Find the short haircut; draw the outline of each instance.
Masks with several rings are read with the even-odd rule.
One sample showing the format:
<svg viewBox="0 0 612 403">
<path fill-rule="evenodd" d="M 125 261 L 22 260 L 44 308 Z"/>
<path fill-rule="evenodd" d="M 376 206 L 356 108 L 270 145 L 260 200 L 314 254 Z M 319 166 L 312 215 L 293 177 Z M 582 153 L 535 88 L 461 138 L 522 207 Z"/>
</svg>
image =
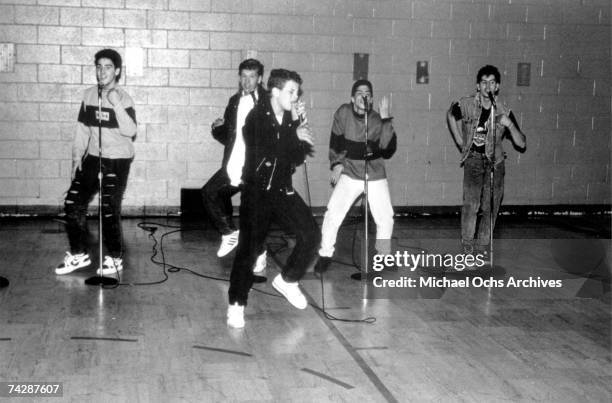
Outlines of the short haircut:
<svg viewBox="0 0 612 403">
<path fill-rule="evenodd" d="M 259 76 L 263 76 L 264 72 L 264 68 L 263 64 L 259 61 L 255 59 L 250 58 L 245 60 L 240 63 L 238 71 L 239 75 L 244 70 L 249 70 L 256 71 Z"/>
<path fill-rule="evenodd" d="M 273 88 L 283 89 L 287 81 L 294 81 L 301 86 L 303 80 L 297 72 L 284 69 L 275 69 L 271 70 L 267 85 L 269 92 Z"/>
<path fill-rule="evenodd" d="M 479 83 L 482 78 L 482 77 L 486 76 L 493 75 L 496 81 L 496 83 L 500 84 L 501 83 L 501 79 L 499 70 L 494 66 L 490 65 L 486 65 L 479 69 L 479 70 L 476 77 L 476 83 Z"/>
<path fill-rule="evenodd" d="M 370 94 L 373 95 L 373 87 L 370 81 L 365 79 L 359 79 L 352 85 L 351 92 L 351 96 L 354 96 L 359 86 L 365 85 L 369 88 Z"/>
<path fill-rule="evenodd" d="M 112 49 L 104 49 L 99 51 L 95 55 L 95 65 L 99 64 L 98 63 L 99 59 L 103 58 L 107 58 L 112 61 L 115 68 L 121 69 L 119 73 L 115 78 L 117 82 L 120 78 L 123 70 L 122 67 L 122 59 L 120 54 L 116 51 Z"/>
</svg>

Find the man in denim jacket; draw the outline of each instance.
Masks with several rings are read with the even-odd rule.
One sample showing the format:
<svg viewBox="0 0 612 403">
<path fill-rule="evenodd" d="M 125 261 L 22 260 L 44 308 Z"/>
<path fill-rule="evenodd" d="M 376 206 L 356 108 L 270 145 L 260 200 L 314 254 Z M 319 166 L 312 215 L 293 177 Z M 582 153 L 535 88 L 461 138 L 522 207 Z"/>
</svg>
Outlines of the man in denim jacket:
<svg viewBox="0 0 612 403">
<path fill-rule="evenodd" d="M 494 200 L 493 227 L 502 200 L 505 169 L 504 164 L 505 154 L 502 147 L 502 140 L 508 136 L 517 148 L 524 150 L 526 145 L 526 137 L 521 131 L 513 113 L 502 97 L 498 96 L 500 85 L 500 74 L 497 68 L 487 64 L 479 70 L 476 79 L 476 93 L 452 103 L 447 113 L 447 121 L 451 132 L 462 153 L 461 163 L 464 168 L 463 193 L 463 204 L 461 218 L 461 234 L 464 253 L 473 253 L 475 248 L 479 251 L 484 251 L 489 244 L 490 232 L 490 190 L 489 171 L 494 166 L 494 183 L 493 196 Z M 482 214 L 477 227 L 478 211 Z M 491 109 L 495 110 L 495 117 L 491 117 Z"/>
</svg>

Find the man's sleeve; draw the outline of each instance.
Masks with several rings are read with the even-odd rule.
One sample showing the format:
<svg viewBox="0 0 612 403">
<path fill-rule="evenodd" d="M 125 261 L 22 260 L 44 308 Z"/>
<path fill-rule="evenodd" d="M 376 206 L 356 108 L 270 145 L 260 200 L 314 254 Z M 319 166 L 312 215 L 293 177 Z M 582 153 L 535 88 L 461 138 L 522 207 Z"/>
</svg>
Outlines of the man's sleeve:
<svg viewBox="0 0 612 403">
<path fill-rule="evenodd" d="M 330 168 L 333 169 L 335 165 L 342 164 L 343 166 L 347 152 L 345 141 L 345 125 L 341 115 L 341 110 L 338 110 L 334 115 L 334 119 L 330 136 L 329 151 Z"/>
<path fill-rule="evenodd" d="M 223 124 L 212 129 L 212 136 L 218 141 L 225 146 L 226 146 L 229 140 L 229 133 L 228 133 L 230 125 L 231 113 L 231 99 L 227 106 L 224 113 L 224 122 Z"/>
<path fill-rule="evenodd" d="M 121 97 L 121 101 L 113 106 L 121 135 L 129 137 L 135 136 L 137 131 L 136 114 L 132 98 L 124 91 L 120 93 Z"/>
<path fill-rule="evenodd" d="M 397 148 L 397 137 L 393 127 L 391 119 L 382 119 L 382 131 L 381 136 L 379 142 L 379 147 L 380 155 L 385 159 L 391 158 L 394 154 Z"/>
<path fill-rule="evenodd" d="M 459 102 L 456 101 L 451 104 L 450 111 L 451 114 L 456 121 L 458 121 L 462 120 L 462 113 L 461 108 Z"/>
<path fill-rule="evenodd" d="M 84 155 L 88 146 L 89 139 L 90 133 L 89 129 L 84 123 L 85 110 L 86 106 L 84 102 L 82 102 L 80 107 L 77 125 L 74 138 L 72 150 L 72 160 L 74 161 L 82 159 L 83 155 Z"/>
</svg>

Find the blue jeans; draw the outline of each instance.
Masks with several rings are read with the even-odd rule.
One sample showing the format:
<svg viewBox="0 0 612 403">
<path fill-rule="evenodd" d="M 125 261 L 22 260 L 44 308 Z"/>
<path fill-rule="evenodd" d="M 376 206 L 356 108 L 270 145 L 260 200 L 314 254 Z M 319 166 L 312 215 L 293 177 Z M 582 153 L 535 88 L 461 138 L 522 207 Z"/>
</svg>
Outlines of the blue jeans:
<svg viewBox="0 0 612 403">
<path fill-rule="evenodd" d="M 464 163 L 463 198 L 463 203 L 461 219 L 462 244 L 473 244 L 477 231 L 477 243 L 480 245 L 488 245 L 490 238 L 490 177 L 489 175 L 491 164 L 484 155 L 471 151 Z M 494 170 L 494 202 L 493 225 L 494 226 L 503 195 L 505 168 L 504 162 L 497 164 Z"/>
</svg>

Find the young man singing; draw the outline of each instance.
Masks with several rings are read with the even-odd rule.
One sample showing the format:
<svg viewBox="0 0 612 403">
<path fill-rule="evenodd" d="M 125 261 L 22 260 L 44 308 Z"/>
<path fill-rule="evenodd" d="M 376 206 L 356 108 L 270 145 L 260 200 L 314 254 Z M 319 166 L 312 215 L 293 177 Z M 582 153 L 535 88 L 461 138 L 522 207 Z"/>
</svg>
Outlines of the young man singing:
<svg viewBox="0 0 612 403">
<path fill-rule="evenodd" d="M 504 164 L 505 154 L 502 147 L 502 140 L 507 137 L 519 148 L 524 150 L 526 145 L 526 137 L 521 131 L 512 111 L 503 98 L 499 96 L 500 82 L 500 74 L 497 68 L 487 64 L 479 70 L 476 76 L 476 93 L 453 102 L 447 113 L 447 122 L 455 141 L 460 148 L 462 154 L 461 163 L 464 169 L 463 190 L 463 204 L 461 218 L 461 234 L 464 253 L 485 252 L 490 241 L 490 227 L 495 225 L 495 221 L 503 195 L 505 168 Z M 489 173 L 494 165 L 493 201 L 494 207 L 492 225 L 490 218 L 491 205 L 490 200 L 491 191 Z M 479 210 L 481 217 L 478 224 L 477 239 L 475 235 Z M 495 117 L 491 117 L 491 109 L 495 109 Z"/>
<path fill-rule="evenodd" d="M 296 307 L 304 310 L 307 306 L 306 299 L 300 290 L 298 282 L 303 276 L 308 266 L 314 261 L 319 240 L 318 229 L 310 210 L 303 200 L 293 189 L 292 178 L 296 166 L 303 163 L 313 144 L 313 137 L 307 122 L 303 103 L 298 102 L 302 80 L 298 73 L 282 69 L 271 70 L 268 82 L 269 95 L 261 106 L 253 109 L 247 117 L 243 130 L 246 149 L 246 158 L 242 178 L 244 185 L 241 195 L 239 243 L 230 278 L 227 324 L 231 327 L 244 328 L 244 309 L 254 277 L 251 268 L 257 257 L 259 248 L 263 243 L 270 224 L 275 222 L 288 232 L 296 235 L 296 245 L 281 273 L 274 278 L 272 285 Z"/>
<path fill-rule="evenodd" d="M 355 82 L 351 90 L 351 102 L 341 105 L 334 115 L 330 141 L 329 156 L 332 171 L 331 176 L 331 185 L 335 186 L 326 210 L 322 227 L 322 239 L 319 251 L 320 258 L 315 267 L 315 272 L 325 272 L 330 264 L 335 248 L 336 239 L 339 228 L 352 204 L 364 191 L 364 180 L 367 166 L 368 190 L 368 203 L 377 227 L 376 238 L 376 250 L 382 254 L 390 253 L 390 242 L 394 225 L 393 211 L 386 174 L 384 160 L 390 158 L 395 153 L 397 141 L 389 111 L 389 102 L 386 96 L 382 98 L 379 107 L 380 114 L 372 109 L 373 88 L 371 82 L 362 79 Z M 365 120 L 366 112 L 368 119 L 367 132 L 368 136 L 367 150 L 365 146 L 366 130 Z"/>
<path fill-rule="evenodd" d="M 87 238 L 88 234 L 86 218 L 87 206 L 99 189 L 98 171 L 100 162 L 102 167 L 102 209 L 103 239 L 108 253 L 105 257 L 102 266 L 97 273 L 105 276 L 123 270 L 123 245 L 121 223 L 121 205 L 128 178 L 131 163 L 134 157 L 133 141 L 136 134 L 137 126 L 133 100 L 118 84 L 122 71 L 122 60 L 120 54 L 111 49 L 104 49 L 95 54 L 96 75 L 98 84 L 85 90 L 78 117 L 78 123 L 73 145 L 72 156 L 73 164 L 72 181 L 64 203 L 70 248 L 61 264 L 56 267 L 55 274 L 67 274 L 90 265 L 91 261 L 88 253 Z M 99 156 L 99 124 L 101 124 L 102 147 L 101 162 Z M 101 115 L 98 109 L 98 99 L 101 99 Z"/>
</svg>

